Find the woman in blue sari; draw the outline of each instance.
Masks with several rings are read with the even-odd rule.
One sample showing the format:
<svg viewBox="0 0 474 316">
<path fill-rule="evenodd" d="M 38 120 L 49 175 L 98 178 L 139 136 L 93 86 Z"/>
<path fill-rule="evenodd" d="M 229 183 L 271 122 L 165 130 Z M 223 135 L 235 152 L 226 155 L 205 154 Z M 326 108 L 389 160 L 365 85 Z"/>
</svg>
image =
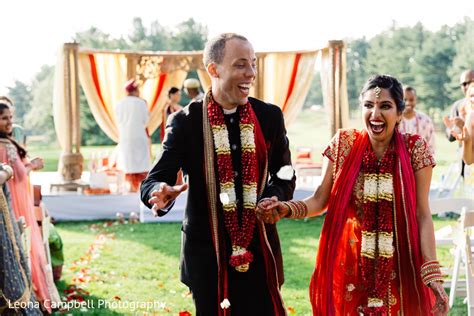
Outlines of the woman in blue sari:
<svg viewBox="0 0 474 316">
<path fill-rule="evenodd" d="M 13 169 L 8 165 L 0 163 L 0 246 L 0 315 L 42 315 L 39 304 L 36 300 L 33 292 L 30 273 L 28 267 L 27 260 L 24 253 L 20 237 L 19 229 L 9 203 L 9 193 L 7 187 L 4 183 L 13 176 Z"/>
</svg>

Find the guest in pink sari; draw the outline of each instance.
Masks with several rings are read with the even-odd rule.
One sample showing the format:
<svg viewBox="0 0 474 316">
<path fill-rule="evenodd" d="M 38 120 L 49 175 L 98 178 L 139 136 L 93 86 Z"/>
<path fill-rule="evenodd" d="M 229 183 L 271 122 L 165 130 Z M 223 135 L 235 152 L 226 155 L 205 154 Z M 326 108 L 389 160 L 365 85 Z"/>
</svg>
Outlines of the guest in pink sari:
<svg viewBox="0 0 474 316">
<path fill-rule="evenodd" d="M 31 228 L 31 250 L 30 254 L 31 266 L 31 272 L 34 290 L 36 297 L 43 305 L 44 309 L 51 313 L 51 304 L 60 300 L 59 295 L 53 280 L 52 271 L 48 269 L 45 249 L 42 240 L 41 232 L 36 219 L 34 211 L 34 203 L 28 180 L 28 172 L 34 170 L 42 168 L 43 164 L 42 160 L 38 158 L 32 160 L 28 162 L 25 149 L 8 136 L 11 132 L 12 126 L 12 115 L 10 106 L 5 102 L 0 102 L 0 162 L 9 164 L 13 169 L 14 173 L 13 178 L 8 181 L 7 185 L 10 192 L 13 211 L 16 218 L 24 216 L 27 226 Z"/>
<path fill-rule="evenodd" d="M 365 128 L 361 131 L 352 129 L 339 130 L 324 152 L 323 181 L 314 194 L 303 201 L 280 202 L 273 198 L 260 202 L 257 212 L 261 220 L 272 223 L 283 217 L 298 218 L 320 215 L 328 209 L 320 239 L 316 263 L 310 286 L 310 297 L 314 315 L 433 315 L 446 315 L 448 311 L 448 298 L 442 286 L 442 277 L 439 263 L 436 259 L 436 251 L 433 225 L 428 202 L 428 195 L 434 161 L 426 141 L 418 135 L 401 134 L 398 129 L 404 107 L 402 86 L 397 79 L 386 75 L 379 75 L 369 79 L 362 91 L 360 99 Z"/>
</svg>

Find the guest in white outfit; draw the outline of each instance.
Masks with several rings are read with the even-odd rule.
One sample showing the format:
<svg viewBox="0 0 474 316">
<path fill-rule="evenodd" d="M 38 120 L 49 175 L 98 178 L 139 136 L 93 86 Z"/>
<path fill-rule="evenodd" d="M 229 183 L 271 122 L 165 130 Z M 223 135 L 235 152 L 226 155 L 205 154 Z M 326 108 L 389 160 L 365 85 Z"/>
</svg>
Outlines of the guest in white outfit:
<svg viewBox="0 0 474 316">
<path fill-rule="evenodd" d="M 138 191 L 141 182 L 146 176 L 151 167 L 150 143 L 147 128 L 149 117 L 149 112 L 147 104 L 145 100 L 139 97 L 139 91 L 137 83 L 133 79 L 126 82 L 125 88 L 127 95 L 116 105 L 115 110 L 116 119 L 119 132 L 118 157 L 118 167 L 124 170 L 126 183 L 130 186 L 128 191 L 133 192 Z"/>
<path fill-rule="evenodd" d="M 184 90 L 190 100 L 191 98 L 190 102 L 194 102 L 203 100 L 204 96 L 204 95 L 200 90 L 200 85 L 201 87 L 199 80 L 194 78 L 187 78 L 183 83 Z"/>
</svg>

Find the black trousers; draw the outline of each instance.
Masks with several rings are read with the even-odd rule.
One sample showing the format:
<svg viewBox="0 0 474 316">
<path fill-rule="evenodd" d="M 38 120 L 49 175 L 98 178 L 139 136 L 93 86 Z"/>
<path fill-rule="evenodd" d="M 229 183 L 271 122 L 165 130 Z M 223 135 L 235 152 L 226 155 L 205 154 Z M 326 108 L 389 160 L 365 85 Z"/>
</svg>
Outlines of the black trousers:
<svg viewBox="0 0 474 316">
<path fill-rule="evenodd" d="M 228 278 L 230 310 L 232 316 L 274 316 L 273 303 L 267 285 L 266 276 L 263 261 L 261 257 L 256 256 L 255 261 L 251 263 L 249 271 L 245 272 L 238 272 L 232 267 L 228 266 Z M 220 304 L 217 297 L 217 282 L 210 282 L 190 289 L 193 294 L 193 298 L 196 309 L 196 316 L 210 316 L 217 315 Z"/>
</svg>

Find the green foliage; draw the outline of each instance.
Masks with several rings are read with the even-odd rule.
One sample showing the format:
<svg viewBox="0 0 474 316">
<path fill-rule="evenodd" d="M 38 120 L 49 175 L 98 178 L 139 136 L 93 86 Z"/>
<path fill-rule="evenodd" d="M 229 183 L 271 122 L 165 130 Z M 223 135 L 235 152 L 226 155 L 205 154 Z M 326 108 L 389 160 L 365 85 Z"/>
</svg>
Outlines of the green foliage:
<svg viewBox="0 0 474 316">
<path fill-rule="evenodd" d="M 446 26 L 438 32 L 431 35 L 425 42 L 422 48 L 417 54 L 416 62 L 414 66 L 415 82 L 413 83 L 416 87 L 417 91 L 419 108 L 428 113 L 431 107 L 442 109 L 451 103 L 451 99 L 448 91 L 444 87 L 446 82 L 450 82 L 450 78 L 448 74 L 448 70 L 456 53 L 453 44 L 453 40 L 446 31 Z"/>
<path fill-rule="evenodd" d="M 381 33 L 373 38 L 370 42 L 370 46 L 367 52 L 366 69 L 367 74 L 371 75 L 383 73 L 392 75 L 396 77 L 406 84 L 414 84 L 414 78 L 413 65 L 415 61 L 416 52 L 422 48 L 426 32 L 420 23 L 413 27 L 408 27 L 398 28 L 395 24 L 387 31 Z"/>
<path fill-rule="evenodd" d="M 364 38 L 349 41 L 347 44 L 346 56 L 347 60 L 346 64 L 347 66 L 347 83 L 349 103 L 350 109 L 353 110 L 357 109 L 359 104 L 359 94 L 364 84 L 367 77 L 367 72 L 365 68 L 364 64 L 367 58 L 367 52 L 370 46 L 369 42 Z"/>
<path fill-rule="evenodd" d="M 459 79 L 462 72 L 469 69 L 474 69 L 474 20 L 466 17 L 463 23 L 459 23 L 449 31 L 452 39 L 456 53 L 451 66 L 448 70 L 448 74 L 452 80 L 446 83 L 446 88 L 450 94 L 452 101 L 463 97 L 461 90 L 459 87 Z"/>
<path fill-rule="evenodd" d="M 466 17 L 463 21 L 451 27 L 444 26 L 436 32 L 427 31 L 420 22 L 412 27 L 399 27 L 394 23 L 392 27 L 369 40 L 362 38 L 347 41 L 347 76 L 349 104 L 352 110 L 356 108 L 359 93 L 365 82 L 371 75 L 384 73 L 393 75 L 402 81 L 403 85 L 412 85 L 417 91 L 419 103 L 418 107 L 432 116 L 437 124 L 441 125 L 441 114 L 456 100 L 463 97 L 459 88 L 459 75 L 465 70 L 474 68 L 474 39 L 474 21 Z"/>
<path fill-rule="evenodd" d="M 14 104 L 14 121 L 15 123 L 23 126 L 25 122 L 24 121 L 24 116 L 30 109 L 32 97 L 30 87 L 21 81 L 15 80 L 13 87 L 8 87 L 8 95 Z"/>
<path fill-rule="evenodd" d="M 54 142 L 56 140 L 56 136 L 54 128 L 53 115 L 53 98 L 54 76 L 54 66 L 44 65 L 35 77 L 31 86 L 32 99 L 31 102 L 31 108 L 25 117 L 25 127 L 29 132 L 29 134 L 39 135 L 43 135 L 48 143 Z"/>
<path fill-rule="evenodd" d="M 170 46 L 172 50 L 182 51 L 187 51 L 200 50 L 204 49 L 205 42 L 207 41 L 208 32 L 207 27 L 201 24 L 197 23 L 194 19 L 191 18 L 177 25 L 177 33 L 175 34 L 171 38 Z"/>
<path fill-rule="evenodd" d="M 148 49 L 155 51 L 164 51 L 168 49 L 169 45 L 170 35 L 169 31 L 158 22 L 159 21 L 155 21 L 151 23 L 150 28 L 150 32 L 148 38 L 150 42 L 150 48 Z"/>
<path fill-rule="evenodd" d="M 149 48 L 151 43 L 148 41 L 147 32 L 147 31 L 143 24 L 142 19 L 138 17 L 136 17 L 135 19 L 134 17 L 132 24 L 133 24 L 133 28 L 132 32 L 129 36 L 129 42 L 134 44 L 133 45 L 133 49 L 139 50 L 143 50 Z"/>
<path fill-rule="evenodd" d="M 100 49 L 129 49 L 130 47 L 126 40 L 121 37 L 117 39 L 111 38 L 110 34 L 105 33 L 95 27 L 90 27 L 88 30 L 81 32 L 76 33 L 74 37 L 74 41 L 80 43 L 81 47 Z"/>
<path fill-rule="evenodd" d="M 304 106 L 308 107 L 314 105 L 323 105 L 323 100 L 322 89 L 321 85 L 320 74 L 319 73 L 315 73 L 313 80 L 311 83 L 310 88 L 308 92 Z"/>
</svg>

